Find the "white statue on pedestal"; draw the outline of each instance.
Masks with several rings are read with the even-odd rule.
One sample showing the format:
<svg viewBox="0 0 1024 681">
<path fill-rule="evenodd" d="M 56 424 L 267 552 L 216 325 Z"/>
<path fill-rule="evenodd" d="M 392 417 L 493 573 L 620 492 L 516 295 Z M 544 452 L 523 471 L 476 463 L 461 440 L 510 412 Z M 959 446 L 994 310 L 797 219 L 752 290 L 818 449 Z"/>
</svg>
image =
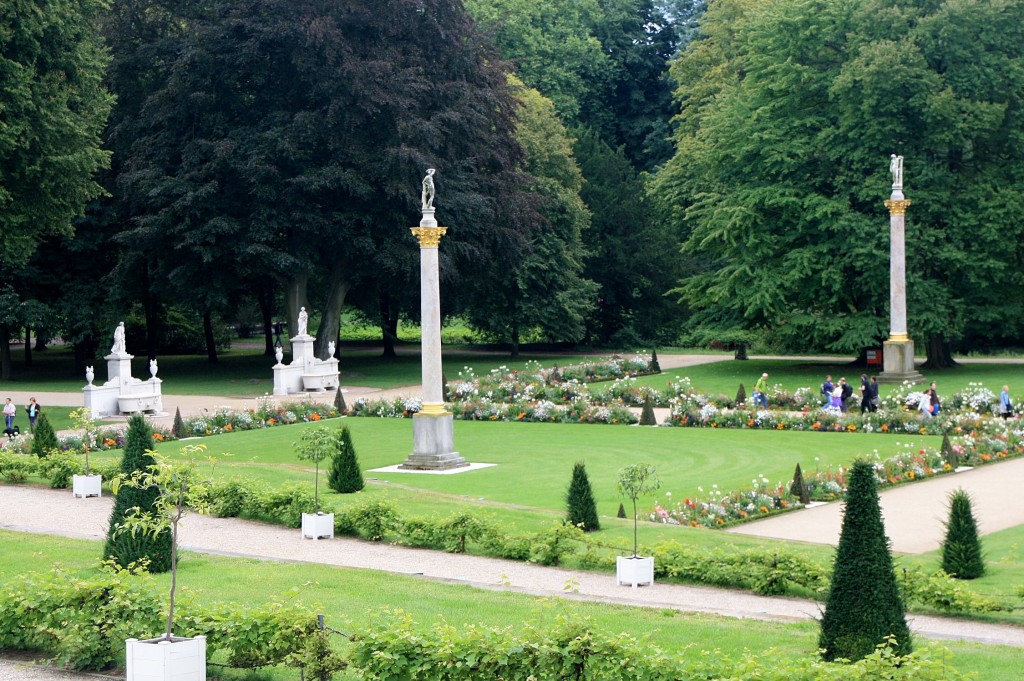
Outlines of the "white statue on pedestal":
<svg viewBox="0 0 1024 681">
<path fill-rule="evenodd" d="M 891 154 L 890 171 L 893 177 L 892 189 L 902 189 L 903 185 L 903 157 Z"/>
<path fill-rule="evenodd" d="M 436 169 L 427 169 L 427 173 L 422 182 L 421 202 L 423 211 L 434 208 L 433 204 L 435 197 L 435 187 L 433 177 Z"/>
<path fill-rule="evenodd" d="M 307 336 L 308 319 L 308 315 L 304 307 L 301 307 L 297 321 L 297 336 Z"/>
<path fill-rule="evenodd" d="M 330 341 L 328 344 L 328 349 L 329 357 L 333 358 L 335 356 L 336 346 L 334 341 Z"/>
<path fill-rule="evenodd" d="M 158 370 L 158 364 L 156 358 L 150 359 L 149 364 L 149 369 L 152 377 L 155 378 L 157 374 Z"/>
<path fill-rule="evenodd" d="M 94 370 L 93 366 L 87 366 L 85 374 L 86 376 L 88 385 L 92 385 L 94 378 Z"/>
<path fill-rule="evenodd" d="M 114 342 L 110 352 L 113 355 L 121 355 L 126 354 L 125 335 L 125 330 L 124 323 L 122 320 L 115 329 L 114 334 Z"/>
<path fill-rule="evenodd" d="M 279 366 L 282 363 L 284 354 L 282 346 L 278 345 L 275 349 L 275 357 Z"/>
</svg>

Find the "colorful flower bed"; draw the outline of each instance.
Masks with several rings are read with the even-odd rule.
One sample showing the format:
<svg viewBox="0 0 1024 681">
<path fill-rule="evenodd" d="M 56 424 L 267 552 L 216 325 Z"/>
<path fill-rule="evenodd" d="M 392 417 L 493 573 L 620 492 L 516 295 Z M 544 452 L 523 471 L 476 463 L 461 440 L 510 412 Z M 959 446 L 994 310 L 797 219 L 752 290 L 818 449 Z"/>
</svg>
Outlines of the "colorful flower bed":
<svg viewBox="0 0 1024 681">
<path fill-rule="evenodd" d="M 930 448 L 911 449 L 908 443 L 892 456 L 883 459 L 876 450 L 867 457 L 873 461 L 876 478 L 881 488 L 893 486 L 952 472 L 959 466 L 976 466 L 1024 455 L 1024 430 L 1017 428 L 1018 422 L 1005 423 L 1000 420 L 979 421 L 977 429 L 963 432 L 946 452 Z M 702 496 L 673 501 L 671 493 L 667 493 L 665 502 L 657 502 L 649 515 L 651 521 L 697 527 L 721 527 L 775 514 L 802 506 L 798 495 L 794 494 L 793 482 L 772 484 L 760 474 L 749 489 L 737 491 L 722 491 L 715 485 L 705 494 L 703 488 L 698 488 Z M 830 501 L 842 498 L 846 490 L 847 467 L 839 467 L 802 473 L 810 499 L 816 501 Z"/>
</svg>

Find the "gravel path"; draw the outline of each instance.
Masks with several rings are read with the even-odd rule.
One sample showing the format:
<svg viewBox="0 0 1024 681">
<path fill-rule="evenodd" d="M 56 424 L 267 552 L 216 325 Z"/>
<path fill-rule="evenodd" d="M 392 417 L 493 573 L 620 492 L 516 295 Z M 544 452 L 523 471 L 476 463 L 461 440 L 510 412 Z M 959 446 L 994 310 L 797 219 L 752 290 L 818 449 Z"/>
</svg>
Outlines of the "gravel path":
<svg viewBox="0 0 1024 681">
<path fill-rule="evenodd" d="M 212 518 L 192 515 L 183 520 L 182 548 L 199 552 L 380 570 L 450 582 L 466 583 L 481 588 L 574 599 L 661 608 L 785 622 L 818 617 L 819 604 L 810 600 L 764 597 L 738 591 L 660 583 L 638 589 L 616 586 L 613 575 L 532 565 L 528 563 L 371 543 L 349 538 L 315 541 L 301 539 L 297 530 L 236 519 Z M 0 486 L 0 529 L 91 539 L 103 538 L 112 503 L 110 498 L 74 499 L 67 490 L 53 490 L 23 486 Z M 925 638 L 957 639 L 1024 647 L 1024 628 L 915 615 L 910 620 L 912 631 Z M 43 518 L 35 510 L 46 507 L 50 512 Z M 574 593 L 565 591 L 570 584 Z"/>
</svg>

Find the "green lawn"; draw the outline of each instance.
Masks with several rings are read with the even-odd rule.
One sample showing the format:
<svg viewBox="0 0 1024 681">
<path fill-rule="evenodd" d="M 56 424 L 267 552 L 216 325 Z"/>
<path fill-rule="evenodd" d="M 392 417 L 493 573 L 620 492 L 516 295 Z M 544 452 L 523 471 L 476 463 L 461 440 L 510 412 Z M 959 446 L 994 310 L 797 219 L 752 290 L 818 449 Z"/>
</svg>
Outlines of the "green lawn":
<svg viewBox="0 0 1024 681">
<path fill-rule="evenodd" d="M 364 625 L 367 615 L 399 606 L 425 628 L 439 622 L 455 626 L 476 623 L 517 628 L 523 623 L 552 621 L 565 611 L 590 618 L 595 626 L 606 632 L 625 632 L 673 651 L 688 647 L 736 657 L 747 651 L 759 652 L 771 650 L 787 658 L 814 656 L 819 632 L 814 622 L 784 624 L 680 613 L 670 610 L 610 605 L 536 597 L 435 582 L 402 575 L 307 564 L 280 563 L 184 553 L 178 578 L 186 600 L 193 598 L 209 605 L 220 601 L 249 607 L 272 602 L 294 603 L 326 615 L 328 625 L 348 633 Z M 46 570 L 56 563 L 78 575 L 95 569 L 101 544 L 97 542 L 23 534 L 0 530 L 0 575 Z M 977 672 L 979 681 L 1001 681 L 1016 677 L 1020 662 L 1020 649 L 943 641 L 953 655 L 952 663 L 960 670 Z M 273 679 L 294 679 L 294 670 L 276 670 L 259 674 Z M 167 574 L 155 577 L 154 586 L 163 597 L 171 578 Z"/>
</svg>

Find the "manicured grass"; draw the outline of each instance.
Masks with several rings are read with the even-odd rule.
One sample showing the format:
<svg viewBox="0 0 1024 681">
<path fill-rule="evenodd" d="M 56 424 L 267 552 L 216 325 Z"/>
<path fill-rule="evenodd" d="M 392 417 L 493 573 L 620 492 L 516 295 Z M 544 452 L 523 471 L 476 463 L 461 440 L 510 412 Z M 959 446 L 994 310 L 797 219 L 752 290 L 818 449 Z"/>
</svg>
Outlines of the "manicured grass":
<svg viewBox="0 0 1024 681">
<path fill-rule="evenodd" d="M 779 655 L 795 658 L 815 655 L 818 627 L 812 622 L 785 624 L 680 613 L 674 611 L 535 597 L 435 582 L 393 574 L 309 564 L 280 563 L 185 553 L 180 565 L 179 583 L 189 599 L 208 604 L 223 602 L 250 607 L 273 602 L 291 602 L 325 615 L 328 625 L 348 633 L 364 625 L 367 615 L 400 607 L 425 628 L 439 622 L 457 627 L 472 624 L 519 627 L 521 622 L 545 623 L 567 613 L 589 618 L 595 628 L 610 633 L 625 632 L 673 651 L 691 647 L 737 658 L 746 651 L 759 652 L 774 649 Z M 0 531 L 0 575 L 14 575 L 29 571 L 44 571 L 54 564 L 81 575 L 95 569 L 101 543 Z M 1001 681 L 1016 677 L 1021 650 L 1008 647 L 942 642 L 954 655 L 952 662 L 959 670 L 977 672 L 979 681 Z M 164 599 L 170 576 L 165 574 L 154 577 L 154 587 Z M 275 679 L 294 679 L 294 670 L 273 670 L 266 675 Z"/>
<path fill-rule="evenodd" d="M 735 395 L 740 384 L 744 384 L 748 397 L 757 380 L 763 372 L 769 373 L 769 385 L 779 384 L 791 392 L 801 387 L 810 387 L 816 391 L 830 373 L 836 383 L 844 375 L 859 396 L 860 374 L 877 375 L 881 368 L 866 369 L 849 365 L 801 360 L 726 360 L 721 362 L 674 369 L 667 369 L 661 374 L 637 379 L 638 384 L 647 385 L 661 389 L 677 377 L 688 377 L 695 389 L 708 393 L 723 393 L 731 397 Z M 970 382 L 980 382 L 998 395 L 1002 385 L 1009 384 L 1012 394 L 1024 393 L 1024 364 L 994 364 L 965 361 L 960 366 L 947 369 L 922 371 L 928 381 L 936 381 L 940 397 L 964 389 Z M 883 395 L 894 387 L 883 385 L 881 391 Z"/>
<path fill-rule="evenodd" d="M 700 486 L 709 492 L 713 484 L 726 491 L 745 489 L 761 474 L 774 484 L 789 480 L 797 463 L 805 470 L 848 464 L 856 457 L 877 449 L 882 456 L 892 455 L 905 446 L 939 446 L 940 437 L 869 434 L 844 434 L 784 431 L 757 431 L 609 426 L 582 424 L 548 424 L 458 421 L 455 425 L 456 445 L 468 461 L 499 464 L 490 468 L 447 476 L 394 473 L 368 473 L 364 475 L 407 487 L 449 495 L 561 511 L 573 464 L 584 460 L 601 515 L 614 516 L 622 499 L 614 492 L 619 471 L 628 464 L 642 462 L 656 465 L 662 487 L 657 495 L 641 500 L 641 509 L 649 509 L 654 499 L 680 499 L 701 494 Z M 293 446 L 303 428 L 316 427 L 313 423 L 207 437 L 208 454 L 219 458 L 218 469 L 224 476 L 241 463 L 287 464 L 286 478 L 294 479 L 294 467 L 298 465 Z M 401 463 L 412 449 L 412 421 L 405 419 L 348 418 L 327 423 L 330 428 L 349 426 L 363 471 Z M 182 445 L 171 441 L 160 446 L 161 451 L 175 453 Z M 275 466 L 261 474 L 271 478 L 283 472 Z"/>
</svg>

